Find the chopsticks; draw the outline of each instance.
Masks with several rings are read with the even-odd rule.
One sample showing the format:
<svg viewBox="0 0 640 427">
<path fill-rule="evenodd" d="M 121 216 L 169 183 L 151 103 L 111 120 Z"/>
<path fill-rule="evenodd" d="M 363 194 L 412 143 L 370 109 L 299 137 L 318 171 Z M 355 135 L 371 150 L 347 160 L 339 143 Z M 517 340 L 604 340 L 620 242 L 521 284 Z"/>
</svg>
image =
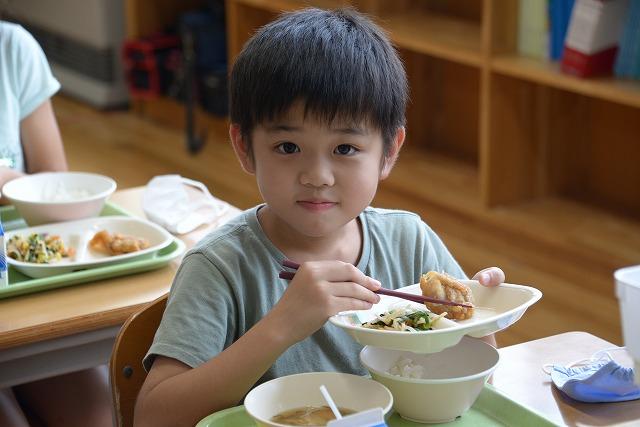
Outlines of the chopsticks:
<svg viewBox="0 0 640 427">
<path fill-rule="evenodd" d="M 396 297 L 419 303 L 423 303 L 427 302 L 449 306 L 458 306 L 468 308 L 473 308 L 473 305 L 466 303 L 461 303 L 429 297 L 421 295 L 416 295 L 384 288 L 380 288 L 375 292 L 379 294 Z M 282 261 L 283 267 L 289 268 L 295 271 L 288 271 L 284 270 L 279 273 L 279 278 L 287 280 L 291 280 L 295 277 L 295 272 L 300 266 L 299 264 L 287 259 Z"/>
</svg>

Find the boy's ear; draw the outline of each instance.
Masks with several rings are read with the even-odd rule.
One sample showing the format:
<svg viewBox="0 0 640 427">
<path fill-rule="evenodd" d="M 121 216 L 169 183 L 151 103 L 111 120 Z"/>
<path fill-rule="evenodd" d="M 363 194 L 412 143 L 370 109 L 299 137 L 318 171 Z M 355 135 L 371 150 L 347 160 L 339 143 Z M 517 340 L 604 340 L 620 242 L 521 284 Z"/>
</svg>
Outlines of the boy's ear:
<svg viewBox="0 0 640 427">
<path fill-rule="evenodd" d="M 380 174 L 380 180 L 386 179 L 389 175 L 398 157 L 401 148 L 405 140 L 405 135 L 406 135 L 404 127 L 399 127 L 389 149 L 388 154 L 384 157 L 383 162 L 382 168 Z"/>
<path fill-rule="evenodd" d="M 255 167 L 252 154 L 249 145 L 243 137 L 239 125 L 231 123 L 229 130 L 229 134 L 236 157 L 238 158 L 244 171 L 250 174 L 255 174 Z"/>
</svg>

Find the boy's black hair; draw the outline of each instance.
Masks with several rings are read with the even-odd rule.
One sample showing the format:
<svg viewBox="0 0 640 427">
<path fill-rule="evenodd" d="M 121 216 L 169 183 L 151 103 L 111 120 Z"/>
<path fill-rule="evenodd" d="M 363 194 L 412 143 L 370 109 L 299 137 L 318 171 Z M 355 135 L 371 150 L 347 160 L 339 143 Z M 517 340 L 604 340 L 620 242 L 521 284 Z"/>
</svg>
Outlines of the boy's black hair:
<svg viewBox="0 0 640 427">
<path fill-rule="evenodd" d="M 308 8 L 294 12 L 286 13 L 260 29 L 246 44 L 236 60 L 230 77 L 230 121 L 239 125 L 242 134 L 250 144 L 252 130 L 256 125 L 273 120 L 288 110 L 296 100 L 305 102 L 305 115 L 310 112 L 329 124 L 336 116 L 357 123 L 364 121 L 381 131 L 386 153 L 398 127 L 404 126 L 407 97 L 407 79 L 401 60 L 383 30 L 362 14 L 350 8 L 331 10 Z"/>
</svg>

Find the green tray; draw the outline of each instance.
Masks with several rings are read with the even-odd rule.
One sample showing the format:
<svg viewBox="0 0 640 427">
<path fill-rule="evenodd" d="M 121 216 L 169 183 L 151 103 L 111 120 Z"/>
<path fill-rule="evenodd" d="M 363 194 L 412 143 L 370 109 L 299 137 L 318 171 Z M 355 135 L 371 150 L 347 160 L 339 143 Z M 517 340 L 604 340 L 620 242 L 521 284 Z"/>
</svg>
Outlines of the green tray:
<svg viewBox="0 0 640 427">
<path fill-rule="evenodd" d="M 544 427 L 558 425 L 545 418 L 540 414 L 510 399 L 487 383 L 478 398 L 472 407 L 460 417 L 451 422 L 442 424 L 421 424 L 403 419 L 397 413 L 393 413 L 387 420 L 387 424 L 391 427 L 446 426 L 454 427 L 471 426 L 475 427 L 496 426 Z M 237 406 L 213 414 L 201 420 L 195 427 L 255 427 L 256 423 L 247 413 L 243 406 Z"/>
<path fill-rule="evenodd" d="M 156 253 L 153 257 L 99 267 L 76 271 L 43 278 L 31 278 L 19 272 L 9 265 L 9 286 L 5 288 L 0 288 L 0 299 L 59 288 L 94 281 L 153 270 L 164 266 L 184 252 L 185 244 L 179 239 L 174 238 L 170 244 Z M 27 225 L 13 206 L 0 207 L 0 219 L 5 230 L 8 231 L 27 227 Z M 99 216 L 111 216 L 116 215 L 133 216 L 117 205 L 107 202 Z"/>
</svg>

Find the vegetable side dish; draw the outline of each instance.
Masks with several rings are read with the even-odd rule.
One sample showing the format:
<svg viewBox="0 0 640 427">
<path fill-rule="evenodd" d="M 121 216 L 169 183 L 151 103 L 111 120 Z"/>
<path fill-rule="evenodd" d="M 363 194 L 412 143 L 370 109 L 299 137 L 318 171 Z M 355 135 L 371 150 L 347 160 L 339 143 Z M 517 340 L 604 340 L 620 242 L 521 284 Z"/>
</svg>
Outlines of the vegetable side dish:
<svg viewBox="0 0 640 427">
<path fill-rule="evenodd" d="M 436 315 L 424 310 L 416 310 L 408 308 L 396 308 L 381 314 L 376 319 L 361 324 L 365 328 L 400 331 L 410 331 L 410 332 L 431 330 L 433 325 L 442 317 L 447 314 Z"/>
<path fill-rule="evenodd" d="M 15 235 L 10 238 L 7 243 L 7 255 L 17 261 L 41 264 L 47 264 L 59 261 L 63 258 L 73 256 L 76 251 L 72 248 L 66 248 L 60 236 L 56 235 L 49 235 L 45 233 L 32 233 L 26 238 L 20 235 Z"/>
</svg>

